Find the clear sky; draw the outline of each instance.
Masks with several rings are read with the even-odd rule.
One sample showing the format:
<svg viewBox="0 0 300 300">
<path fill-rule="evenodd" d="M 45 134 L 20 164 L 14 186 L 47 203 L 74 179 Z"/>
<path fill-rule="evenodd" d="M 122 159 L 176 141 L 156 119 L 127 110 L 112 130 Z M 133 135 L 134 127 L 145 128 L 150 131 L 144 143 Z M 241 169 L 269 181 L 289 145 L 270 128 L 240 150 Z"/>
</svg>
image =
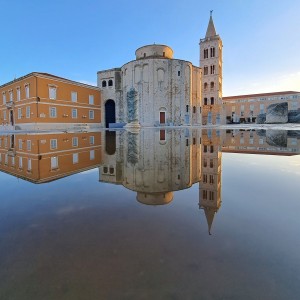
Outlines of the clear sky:
<svg viewBox="0 0 300 300">
<path fill-rule="evenodd" d="M 0 0 L 0 34 L 1 38 L 0 59 L 0 85 L 13 79 L 34 71 L 46 72 L 78 81 L 96 84 L 97 71 L 121 66 L 125 63 L 135 58 L 135 50 L 142 45 L 156 43 L 166 44 L 173 48 L 175 58 L 191 61 L 195 65 L 199 66 L 199 39 L 204 37 L 209 19 L 209 11 L 214 9 L 213 16 L 216 29 L 224 43 L 223 64 L 224 96 L 240 94 L 292 90 L 300 91 L 300 0 L 192 0 L 178 1 L 160 0 L 142 1 L 116 0 L 112 1 L 94 0 Z"/>
</svg>

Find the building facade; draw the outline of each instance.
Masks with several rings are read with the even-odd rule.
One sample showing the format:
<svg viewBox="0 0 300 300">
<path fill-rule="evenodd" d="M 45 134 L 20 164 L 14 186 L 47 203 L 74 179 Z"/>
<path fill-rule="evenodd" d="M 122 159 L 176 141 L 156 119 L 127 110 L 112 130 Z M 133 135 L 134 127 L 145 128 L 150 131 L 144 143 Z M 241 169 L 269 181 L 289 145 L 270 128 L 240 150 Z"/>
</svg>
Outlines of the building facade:
<svg viewBox="0 0 300 300">
<path fill-rule="evenodd" d="M 149 127 L 158 126 L 172 126 L 212 124 L 221 123 L 220 107 L 222 94 L 222 41 L 216 33 L 211 15 L 205 38 L 200 40 L 200 67 L 194 66 L 191 62 L 173 58 L 173 50 L 165 45 L 149 45 L 138 48 L 135 53 L 136 59 L 125 64 L 121 68 L 99 71 L 97 83 L 102 92 L 103 108 L 102 117 L 107 128 L 110 123 L 120 123 L 135 126 Z"/>
<path fill-rule="evenodd" d="M 272 104 L 286 102 L 288 103 L 288 110 L 291 111 L 300 110 L 300 92 L 290 91 L 284 91 L 282 92 L 267 93 L 257 94 L 241 95 L 224 97 L 223 102 L 224 115 L 226 118 L 226 123 L 255 123 L 258 114 L 266 113 L 267 107 Z"/>
<path fill-rule="evenodd" d="M 80 127 L 89 128 L 94 128 L 101 127 L 101 97 L 99 88 L 55 76 L 50 74 L 34 72 L 0 86 L 0 95 L 2 98 L 0 102 L 0 123 L 3 129 L 7 128 L 12 129 L 30 130 L 51 129 L 64 129 Z"/>
</svg>

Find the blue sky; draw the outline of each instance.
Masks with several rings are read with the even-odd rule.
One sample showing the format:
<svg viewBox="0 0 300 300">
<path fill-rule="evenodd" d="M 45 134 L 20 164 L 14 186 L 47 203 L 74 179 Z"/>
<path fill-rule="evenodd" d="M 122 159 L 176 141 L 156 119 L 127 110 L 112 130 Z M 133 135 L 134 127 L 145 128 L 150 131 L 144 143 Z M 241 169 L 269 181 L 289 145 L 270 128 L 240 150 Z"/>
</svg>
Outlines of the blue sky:
<svg viewBox="0 0 300 300">
<path fill-rule="evenodd" d="M 291 90 L 300 91 L 300 0 L 197 0 L 175 1 L 164 0 L 138 1 L 54 0 L 50 1 L 32 0 L 0 0 L 0 31 L 2 40 L 0 54 L 0 85 L 17 77 L 36 71 L 46 72 L 78 81 L 96 84 L 97 71 L 120 66 L 133 59 L 135 50 L 142 45 L 154 43 L 167 44 L 173 48 L 175 58 L 185 59 L 199 66 L 199 38 L 204 38 L 209 18 L 209 10 L 214 9 L 213 16 L 216 28 L 223 41 L 224 47 L 223 64 L 224 96 L 239 94 Z"/>
</svg>

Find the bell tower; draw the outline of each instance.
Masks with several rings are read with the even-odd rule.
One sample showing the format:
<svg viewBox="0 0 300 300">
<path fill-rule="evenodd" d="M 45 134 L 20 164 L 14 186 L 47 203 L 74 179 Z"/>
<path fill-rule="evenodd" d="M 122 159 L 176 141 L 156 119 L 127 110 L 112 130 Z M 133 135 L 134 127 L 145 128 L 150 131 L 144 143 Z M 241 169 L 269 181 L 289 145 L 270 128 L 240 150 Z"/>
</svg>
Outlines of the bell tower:
<svg viewBox="0 0 300 300">
<path fill-rule="evenodd" d="M 210 17 L 207 29 L 205 38 L 200 39 L 200 66 L 202 69 L 202 84 L 201 88 L 202 92 L 202 125 L 213 124 L 221 124 L 222 114 L 222 47 L 223 47 L 221 38 L 216 32 L 212 16 L 212 11 L 210 11 Z"/>
</svg>

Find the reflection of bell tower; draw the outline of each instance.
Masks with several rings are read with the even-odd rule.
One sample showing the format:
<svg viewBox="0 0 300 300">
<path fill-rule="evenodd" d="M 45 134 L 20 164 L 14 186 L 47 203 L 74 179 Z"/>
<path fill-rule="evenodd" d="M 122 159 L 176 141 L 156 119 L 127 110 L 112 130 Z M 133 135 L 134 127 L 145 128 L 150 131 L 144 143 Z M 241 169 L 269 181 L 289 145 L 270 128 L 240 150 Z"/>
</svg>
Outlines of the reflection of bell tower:
<svg viewBox="0 0 300 300">
<path fill-rule="evenodd" d="M 202 70 L 202 121 L 204 125 L 209 124 L 221 124 L 222 96 L 222 41 L 219 35 L 217 35 L 212 17 L 212 10 L 211 12 L 210 18 L 205 38 L 200 40 L 200 66 Z"/>
<path fill-rule="evenodd" d="M 217 130 L 203 130 L 202 137 L 202 180 L 199 185 L 199 208 L 204 210 L 207 221 L 209 234 L 211 234 L 211 229 L 215 214 L 221 206 L 221 160 L 222 156 L 221 151 L 221 143 L 220 138 Z"/>
</svg>

